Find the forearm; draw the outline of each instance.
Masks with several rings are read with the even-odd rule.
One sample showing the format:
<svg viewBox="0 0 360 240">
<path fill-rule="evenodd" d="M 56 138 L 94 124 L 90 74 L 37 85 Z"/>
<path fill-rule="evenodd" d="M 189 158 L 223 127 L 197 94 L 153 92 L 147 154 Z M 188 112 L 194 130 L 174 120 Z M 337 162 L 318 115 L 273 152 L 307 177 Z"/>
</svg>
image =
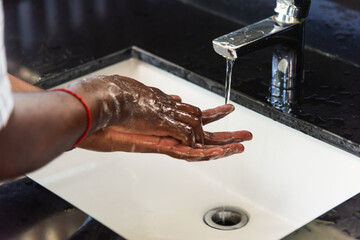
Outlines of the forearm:
<svg viewBox="0 0 360 240">
<path fill-rule="evenodd" d="M 18 78 L 8 73 L 8 77 L 10 81 L 12 90 L 14 92 L 29 92 L 44 91 L 44 90 L 33 85 Z"/>
<path fill-rule="evenodd" d="M 61 92 L 44 92 L 42 93 L 15 93 L 14 96 L 15 107 L 6 127 L 0 130 L 0 149 L 1 155 L 0 162 L 1 166 L 0 171 L 0 180 L 20 175 L 36 169 L 44 165 L 60 154 L 64 151 L 70 149 L 80 136 L 84 133 L 87 123 L 87 119 L 86 112 L 82 104 L 74 97 L 67 93 Z"/>
</svg>

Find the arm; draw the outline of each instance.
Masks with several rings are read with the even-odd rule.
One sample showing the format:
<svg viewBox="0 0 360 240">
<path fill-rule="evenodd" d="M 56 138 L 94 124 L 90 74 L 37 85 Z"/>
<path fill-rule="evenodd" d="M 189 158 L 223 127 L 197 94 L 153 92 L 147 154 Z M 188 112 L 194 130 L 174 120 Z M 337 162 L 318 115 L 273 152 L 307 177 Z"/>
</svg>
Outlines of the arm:
<svg viewBox="0 0 360 240">
<path fill-rule="evenodd" d="M 245 149 L 239 142 L 251 140 L 252 136 L 250 132 L 244 131 L 212 133 L 203 131 L 202 125 L 215 121 L 231 113 L 235 108 L 229 104 L 201 112 L 198 108 L 181 102 L 180 97 L 167 95 L 158 89 L 145 86 L 133 79 L 115 75 L 93 77 L 73 83 L 67 87 L 81 96 L 91 108 L 91 114 L 95 122 L 90 135 L 78 146 L 88 149 L 98 151 L 128 151 L 162 153 L 181 159 L 196 161 L 219 158 L 241 152 Z M 28 103 L 29 107 L 39 109 L 35 106 L 40 106 L 44 103 L 62 105 L 57 108 L 50 107 L 43 110 L 43 114 L 47 114 L 55 110 L 54 115 L 59 109 L 66 113 L 71 112 L 72 104 L 60 100 L 48 101 L 40 98 L 37 102 Z M 10 77 L 11 83 L 14 91 L 45 91 L 14 77 Z M 43 134 L 42 127 L 32 129 L 39 133 Z M 67 144 L 60 152 L 65 150 L 73 145 Z M 56 122 L 60 117 L 54 117 L 54 125 L 58 126 Z M 52 136 L 56 138 L 58 134 L 66 134 L 60 131 Z M 80 104 L 76 98 L 74 104 Z M 87 122 L 81 125 L 83 130 Z M 71 126 L 73 120 L 68 121 Z M 48 151 L 44 147 L 41 151 Z M 44 160 L 45 163 L 51 160 Z"/>
<path fill-rule="evenodd" d="M 8 73 L 9 74 L 7 74 L 11 84 L 12 90 L 14 92 L 31 92 L 44 91 L 44 90 L 35 86 L 20 79 Z"/>
<path fill-rule="evenodd" d="M 70 148 L 83 133 L 87 123 L 87 118 L 85 110 L 81 103 L 74 97 L 69 94 L 62 92 L 43 92 L 41 93 L 14 93 L 14 109 L 6 127 L 0 130 L 0 147 L 1 157 L 0 180 L 17 176 L 36 169 L 44 165 L 64 151 Z"/>
</svg>

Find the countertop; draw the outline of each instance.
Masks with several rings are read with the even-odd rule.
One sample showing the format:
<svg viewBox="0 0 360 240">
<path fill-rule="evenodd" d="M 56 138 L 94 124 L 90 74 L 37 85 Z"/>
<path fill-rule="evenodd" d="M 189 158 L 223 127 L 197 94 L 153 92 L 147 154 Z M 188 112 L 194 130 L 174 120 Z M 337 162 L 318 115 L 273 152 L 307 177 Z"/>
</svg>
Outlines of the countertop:
<svg viewBox="0 0 360 240">
<path fill-rule="evenodd" d="M 45 1 L 4 0 L 5 24 L 5 41 L 9 72 L 43 88 L 47 88 L 115 62 L 131 57 L 136 57 L 156 65 L 219 94 L 223 94 L 225 60 L 213 51 L 211 43 L 212 39 L 242 27 L 242 24 L 179 1 L 141 0 L 134 1 L 98 0 L 88 1 L 84 0 L 70 1 L 53 0 Z M 290 113 L 285 113 L 273 108 L 268 101 L 271 72 L 272 46 L 240 57 L 235 64 L 234 71 L 232 100 L 249 108 L 360 157 L 360 68 L 354 64 L 305 48 L 304 55 L 305 78 L 296 102 Z M 331 232 L 335 237 L 337 233 L 346 237 L 355 239 L 360 237 L 359 194 L 285 239 L 309 239 L 309 233 L 315 240 L 318 233 Z M 4 218 L 12 217 L 30 219 L 27 211 L 13 212 L 9 209 L 2 213 Z M 25 178 L 25 185 L 29 188 L 46 194 L 52 198 L 51 193 Z M 9 195 L 12 190 L 1 185 L 0 189 Z M 84 214 L 77 214 L 78 223 L 84 220 Z M 59 206 L 65 203 L 58 199 Z M 47 209 L 48 205 L 41 208 Z"/>
</svg>

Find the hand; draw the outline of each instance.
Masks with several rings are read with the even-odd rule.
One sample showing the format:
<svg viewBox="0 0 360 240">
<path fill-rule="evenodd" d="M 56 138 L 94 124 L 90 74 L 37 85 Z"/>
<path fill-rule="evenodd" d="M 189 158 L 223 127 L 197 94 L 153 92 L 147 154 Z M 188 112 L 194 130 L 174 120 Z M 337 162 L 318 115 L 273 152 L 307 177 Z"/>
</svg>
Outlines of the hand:
<svg viewBox="0 0 360 240">
<path fill-rule="evenodd" d="M 220 158 L 234 154 L 243 152 L 244 148 L 239 142 L 250 140 L 252 139 L 252 135 L 249 131 L 221 132 L 214 133 L 203 131 L 203 141 L 196 141 L 195 146 L 191 147 L 172 137 L 165 136 L 147 135 L 135 130 L 129 130 L 118 125 L 101 129 L 87 138 L 79 145 L 80 147 L 97 151 L 120 151 L 135 152 L 158 153 L 166 154 L 173 157 L 190 161 L 200 161 Z M 204 124 L 207 124 L 217 120 L 231 113 L 234 109 L 233 105 L 225 105 L 216 108 L 203 111 L 201 119 Z M 180 98 L 173 96 L 179 102 Z"/>
<path fill-rule="evenodd" d="M 168 95 L 156 88 L 149 87 L 133 79 L 116 75 L 111 76 L 95 76 L 70 84 L 67 88 L 81 96 L 90 107 L 91 114 L 93 119 L 91 130 L 93 132 L 108 126 L 115 125 L 124 133 L 130 132 L 132 134 L 152 135 L 165 137 L 169 136 L 180 141 L 186 145 L 194 147 L 197 142 L 201 142 L 204 137 L 204 133 L 202 127 L 202 111 L 198 108 L 181 102 L 179 98 Z"/>
</svg>

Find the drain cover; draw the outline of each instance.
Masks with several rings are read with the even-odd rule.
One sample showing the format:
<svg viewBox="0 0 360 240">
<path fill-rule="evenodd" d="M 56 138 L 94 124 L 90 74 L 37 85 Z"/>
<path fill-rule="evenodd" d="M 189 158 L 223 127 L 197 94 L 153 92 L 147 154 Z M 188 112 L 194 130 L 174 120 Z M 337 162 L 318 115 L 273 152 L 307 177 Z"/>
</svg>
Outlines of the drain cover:
<svg viewBox="0 0 360 240">
<path fill-rule="evenodd" d="M 213 228 L 221 230 L 233 230 L 238 229 L 243 227 L 247 224 L 248 220 L 248 216 L 241 210 L 237 208 L 233 207 L 218 207 L 207 212 L 204 216 L 204 220 L 207 225 Z"/>
</svg>

